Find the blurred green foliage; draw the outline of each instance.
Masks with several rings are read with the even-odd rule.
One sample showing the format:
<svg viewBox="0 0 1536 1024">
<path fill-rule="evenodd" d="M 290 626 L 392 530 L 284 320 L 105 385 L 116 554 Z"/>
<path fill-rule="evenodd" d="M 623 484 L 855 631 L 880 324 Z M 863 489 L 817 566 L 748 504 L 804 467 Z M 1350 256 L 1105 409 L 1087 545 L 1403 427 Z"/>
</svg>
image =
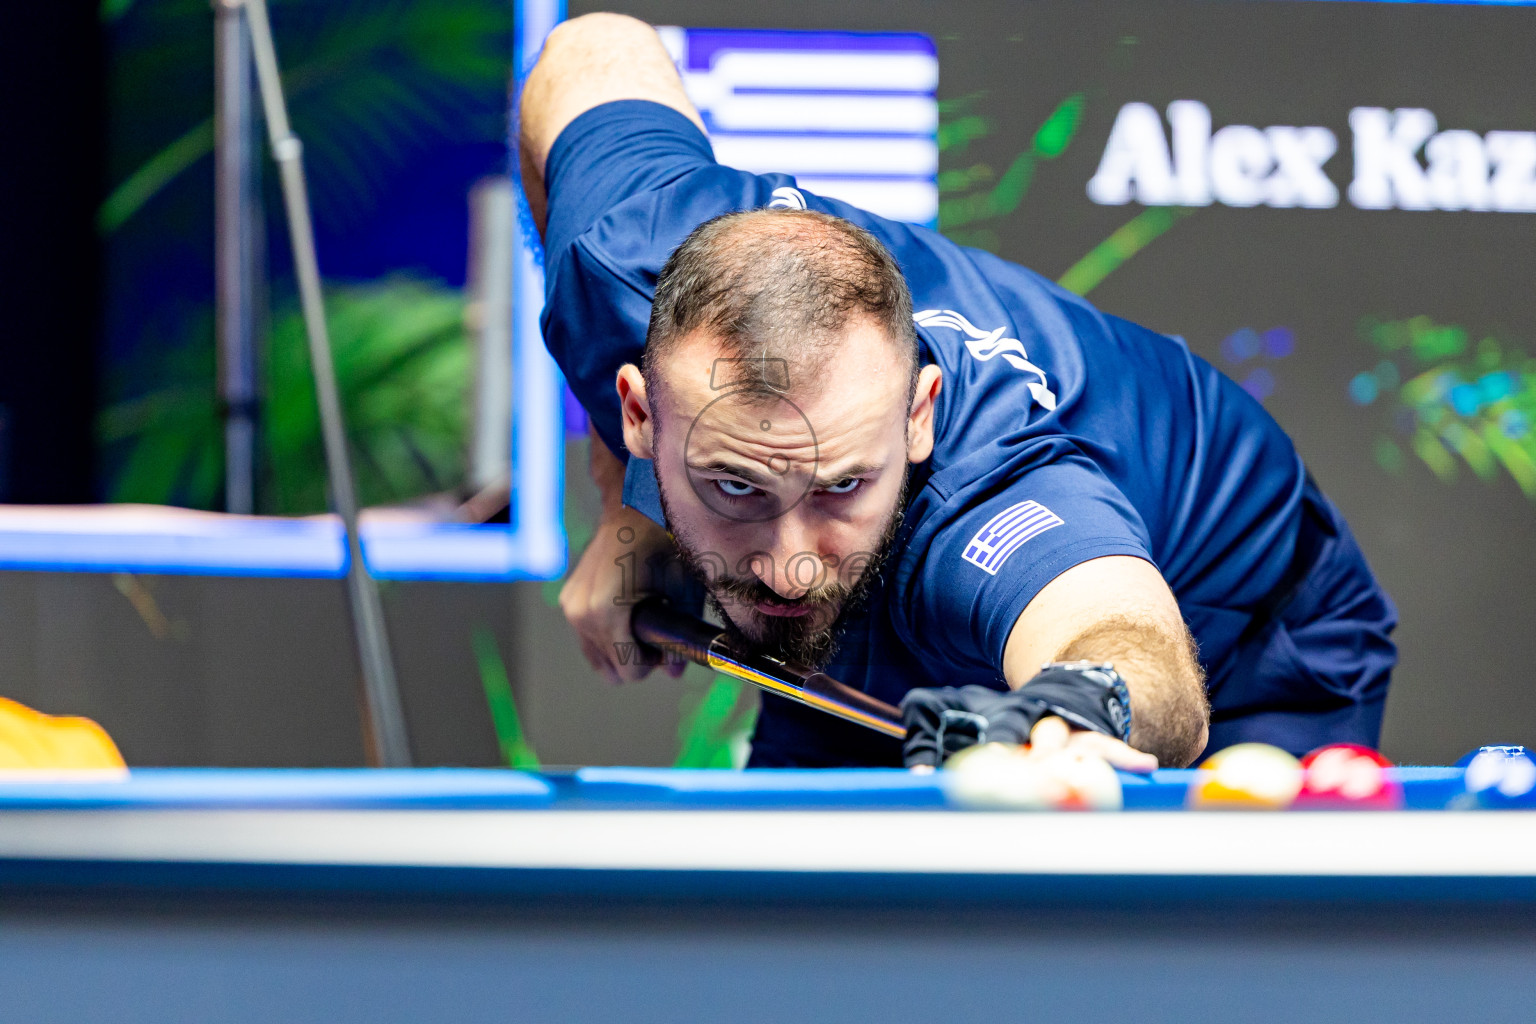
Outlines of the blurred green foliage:
<svg viewBox="0 0 1536 1024">
<path fill-rule="evenodd" d="M 1086 254 L 1063 273 L 1057 282 L 1065 289 L 1079 295 L 1086 295 L 1112 273 L 1180 221 L 1196 212 L 1199 207 L 1148 207 L 1124 224 Z"/>
<path fill-rule="evenodd" d="M 1061 102 L 1038 128 L 1028 148 L 1017 154 L 994 184 L 987 184 L 993 177 L 988 165 L 976 165 L 959 173 L 948 172 L 940 180 L 940 192 L 961 192 L 941 200 L 939 210 L 940 229 L 953 237 L 959 229 L 1005 217 L 1017 210 L 1027 194 L 1039 162 L 1056 159 L 1065 151 L 1080 125 L 1087 98 L 1083 93 L 1073 93 Z M 944 104 L 940 111 L 961 115 L 940 124 L 939 135 L 940 152 L 963 149 L 969 142 L 990 133 L 990 125 L 985 119 L 963 112 L 983 93 Z"/>
<path fill-rule="evenodd" d="M 1076 139 L 1091 101 L 1101 102 L 1108 91 L 1104 83 L 1131 65 L 1137 38 L 1127 35 L 1115 41 L 1105 57 L 1103 81 L 1072 93 L 1059 102 L 1036 128 L 1027 147 L 1015 154 L 1000 174 L 988 163 L 980 162 L 961 167 L 950 166 L 966 154 L 974 142 L 994 135 L 994 119 L 982 113 L 990 94 L 983 90 L 939 101 L 940 121 L 936 136 L 944 168 L 939 175 L 939 230 L 956 242 L 1002 255 L 999 223 L 1018 214 L 1042 165 L 1060 158 Z M 1084 296 L 1139 252 L 1197 208 L 1190 207 L 1154 207 L 1143 210 L 1086 253 L 1057 280 L 1060 286 Z"/>
<path fill-rule="evenodd" d="M 685 697 L 678 731 L 679 749 L 674 768 L 743 768 L 749 738 L 756 720 L 756 705 L 751 702 L 747 684 L 724 675 L 716 675 L 701 695 Z"/>
<path fill-rule="evenodd" d="M 134 5 L 134 0 L 101 0 L 99 12 L 102 23 L 110 24 L 123 16 Z"/>
<path fill-rule="evenodd" d="M 404 276 L 374 282 L 328 288 L 327 311 L 341 397 L 354 459 L 359 499 L 365 505 L 381 504 L 450 488 L 462 480 L 470 351 L 463 324 L 463 301 L 459 291 Z M 205 308 L 185 317 L 185 336 L 163 351 L 157 374 L 163 385 L 107 408 L 99 421 L 103 443 L 125 450 L 109 499 L 214 508 L 222 483 L 222 430 L 211 341 L 212 313 Z M 270 329 L 261 430 L 264 459 L 260 511 L 272 514 L 307 514 L 326 511 L 325 466 L 303 321 L 295 300 L 277 308 Z"/>
<path fill-rule="evenodd" d="M 1405 451 L 1411 451 L 1442 483 L 1456 482 L 1463 464 L 1485 484 L 1498 478 L 1502 469 L 1529 499 L 1536 500 L 1536 362 L 1523 347 L 1491 333 L 1472 343 L 1472 334 L 1461 325 L 1442 324 L 1422 315 L 1404 319 L 1363 318 L 1357 327 L 1360 338 L 1374 348 L 1379 361 L 1350 380 L 1347 391 L 1355 405 L 1379 407 L 1388 419 L 1388 429 L 1377 436 L 1373 451 L 1378 465 L 1391 475 L 1400 475 L 1409 463 Z"/>
<path fill-rule="evenodd" d="M 471 638 L 479 672 L 502 758 L 509 768 L 537 770 L 540 766 L 538 756 L 526 738 L 505 665 L 493 633 L 489 628 L 482 625 L 476 627 Z"/>
<path fill-rule="evenodd" d="M 500 0 L 270 0 L 271 20 L 294 130 L 304 142 L 317 213 L 323 217 L 353 218 L 368 210 L 389 175 L 409 160 L 444 141 L 500 140 L 505 134 L 505 92 L 510 72 L 511 4 Z M 114 187 L 99 211 L 99 225 L 108 234 L 118 229 L 179 176 L 211 154 L 214 140 L 212 102 L 212 17 L 207 0 L 104 0 L 101 12 L 114 31 L 112 71 L 113 136 L 110 147 Z"/>
<path fill-rule="evenodd" d="M 218 508 L 223 474 L 209 255 L 212 246 L 213 16 L 208 0 L 102 0 L 99 13 L 111 37 L 109 173 L 112 186 L 97 217 L 108 243 L 112 293 L 100 434 L 106 498 Z M 268 0 L 294 130 L 304 142 L 315 219 L 334 235 L 376 212 L 395 175 L 445 145 L 503 142 L 513 6 L 505 0 Z M 398 276 L 368 284 L 327 285 L 333 346 L 357 468 L 360 499 L 368 505 L 454 487 L 462 480 L 468 358 L 459 293 L 418 278 Z M 259 511 L 284 514 L 317 512 L 326 508 L 324 468 L 309 365 L 290 282 L 273 281 L 277 305 L 267 319 Z M 261 158 L 269 217 L 281 208 L 263 139 Z M 287 238 L 279 232 L 267 241 L 274 254 L 284 252 Z"/>
</svg>

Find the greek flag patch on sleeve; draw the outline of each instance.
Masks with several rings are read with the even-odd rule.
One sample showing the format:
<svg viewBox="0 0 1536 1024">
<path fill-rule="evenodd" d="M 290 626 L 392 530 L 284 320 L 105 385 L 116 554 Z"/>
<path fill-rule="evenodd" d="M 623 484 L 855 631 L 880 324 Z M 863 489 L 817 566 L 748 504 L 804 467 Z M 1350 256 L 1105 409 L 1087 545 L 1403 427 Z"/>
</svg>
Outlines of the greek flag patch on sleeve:
<svg viewBox="0 0 1536 1024">
<path fill-rule="evenodd" d="M 1064 521 L 1044 506 L 1032 500 L 1013 505 L 997 514 L 982 527 L 970 541 L 963 554 L 962 558 L 994 576 L 1006 560 L 1015 550 L 1034 537 L 1052 528 L 1064 525 Z"/>
</svg>

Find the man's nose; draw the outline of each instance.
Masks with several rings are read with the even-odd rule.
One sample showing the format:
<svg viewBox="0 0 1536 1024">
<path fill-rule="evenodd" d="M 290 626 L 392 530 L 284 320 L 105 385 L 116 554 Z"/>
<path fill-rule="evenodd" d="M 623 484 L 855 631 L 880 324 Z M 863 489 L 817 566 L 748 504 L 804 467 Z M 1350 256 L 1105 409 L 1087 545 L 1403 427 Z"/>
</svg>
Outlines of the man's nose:
<svg viewBox="0 0 1536 1024">
<path fill-rule="evenodd" d="M 788 600 L 797 600 L 821 582 L 823 568 L 815 532 L 796 516 L 790 515 L 776 521 L 770 555 L 772 560 L 771 579 L 765 578 L 763 572 L 759 571 L 759 577 L 778 594 Z"/>
</svg>

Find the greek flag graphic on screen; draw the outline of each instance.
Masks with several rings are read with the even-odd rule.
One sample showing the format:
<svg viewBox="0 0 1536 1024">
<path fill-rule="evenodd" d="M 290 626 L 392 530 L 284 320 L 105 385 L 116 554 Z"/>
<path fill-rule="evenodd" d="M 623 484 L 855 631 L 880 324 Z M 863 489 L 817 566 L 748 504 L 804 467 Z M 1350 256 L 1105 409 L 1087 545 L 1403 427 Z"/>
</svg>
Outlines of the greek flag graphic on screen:
<svg viewBox="0 0 1536 1024">
<path fill-rule="evenodd" d="M 965 560 L 994 575 L 1013 552 L 1033 537 L 1064 523 L 1062 519 L 1035 501 L 1025 501 L 1009 507 L 995 516 L 982 527 L 972 539 L 963 554 Z"/>
<path fill-rule="evenodd" d="M 849 202 L 878 215 L 919 224 L 935 224 L 938 210 L 937 84 L 938 62 L 933 43 L 922 34 L 660 28 L 659 32 L 679 69 L 687 94 L 701 113 L 719 162 L 754 173 L 793 174 L 799 186 L 816 194 Z"/>
</svg>

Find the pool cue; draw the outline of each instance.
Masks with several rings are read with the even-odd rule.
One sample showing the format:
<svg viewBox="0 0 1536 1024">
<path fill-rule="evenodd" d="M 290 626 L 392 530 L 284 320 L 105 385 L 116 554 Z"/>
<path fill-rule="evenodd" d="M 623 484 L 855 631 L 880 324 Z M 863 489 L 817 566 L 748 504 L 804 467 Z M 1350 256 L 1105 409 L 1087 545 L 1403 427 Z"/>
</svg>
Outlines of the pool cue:
<svg viewBox="0 0 1536 1024">
<path fill-rule="evenodd" d="M 377 583 L 366 567 L 359 535 L 357 501 L 326 321 L 300 143 L 290 128 L 265 0 L 217 0 L 230 8 L 244 7 L 248 19 L 254 62 L 274 158 L 278 164 L 318 403 L 332 501 L 343 526 L 348 556 L 348 598 L 362 673 L 365 741 L 370 763 L 376 767 L 409 767 L 411 758 L 404 713 L 386 631 L 385 619 Z"/>
<path fill-rule="evenodd" d="M 695 663 L 821 711 L 899 739 L 907 735 L 900 710 L 870 696 L 819 671 L 784 662 L 770 657 L 733 650 L 726 633 L 718 627 L 676 610 L 662 598 L 650 597 L 640 600 L 631 613 L 631 627 L 637 641 L 665 655 L 682 654 Z"/>
</svg>

